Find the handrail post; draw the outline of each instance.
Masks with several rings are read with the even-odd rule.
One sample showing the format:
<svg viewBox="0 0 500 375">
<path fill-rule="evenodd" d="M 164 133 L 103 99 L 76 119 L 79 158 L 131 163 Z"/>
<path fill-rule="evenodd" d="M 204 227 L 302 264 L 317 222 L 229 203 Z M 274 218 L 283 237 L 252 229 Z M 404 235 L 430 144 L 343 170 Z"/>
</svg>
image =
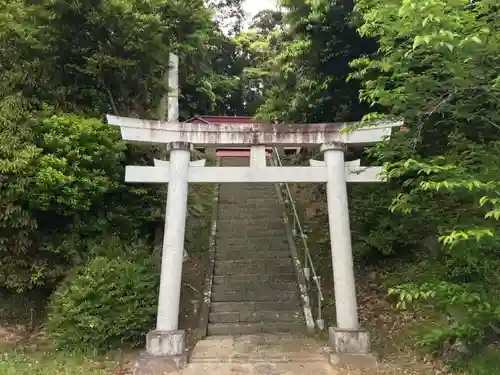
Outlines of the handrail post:
<svg viewBox="0 0 500 375">
<path fill-rule="evenodd" d="M 318 288 L 318 317 L 316 321 L 316 324 L 319 330 L 324 330 L 325 327 L 325 323 L 323 318 L 322 317 L 322 299 L 323 299 L 319 294 L 320 294 L 319 291 L 321 287 L 321 280 L 320 276 L 316 276 Z"/>
</svg>

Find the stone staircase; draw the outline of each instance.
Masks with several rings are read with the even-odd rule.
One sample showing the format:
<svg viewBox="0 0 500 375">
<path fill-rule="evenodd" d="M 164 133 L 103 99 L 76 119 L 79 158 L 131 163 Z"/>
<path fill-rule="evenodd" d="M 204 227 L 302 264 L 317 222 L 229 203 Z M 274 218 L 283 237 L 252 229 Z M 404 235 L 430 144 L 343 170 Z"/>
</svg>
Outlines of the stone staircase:
<svg viewBox="0 0 500 375">
<path fill-rule="evenodd" d="M 279 203 L 274 185 L 270 184 L 221 184 L 219 190 L 219 207 L 217 227 L 215 262 L 210 311 L 208 323 L 208 335 L 239 335 L 260 333 L 293 332 L 305 332 L 305 326 L 297 284 L 297 278 L 285 234 L 284 223 L 282 217 L 283 208 Z M 228 157 L 221 160 L 221 166 L 249 166 L 249 158 Z"/>
</svg>

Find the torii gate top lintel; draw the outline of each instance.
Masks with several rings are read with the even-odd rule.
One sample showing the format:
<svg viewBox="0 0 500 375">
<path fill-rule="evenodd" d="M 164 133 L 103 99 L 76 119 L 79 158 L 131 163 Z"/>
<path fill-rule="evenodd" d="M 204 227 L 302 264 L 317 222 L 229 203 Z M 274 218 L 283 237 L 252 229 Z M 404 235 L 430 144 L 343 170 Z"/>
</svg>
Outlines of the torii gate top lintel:
<svg viewBox="0 0 500 375">
<path fill-rule="evenodd" d="M 231 123 L 225 124 L 168 122 L 162 121 L 148 120 L 107 115 L 108 124 L 119 126 L 121 130 L 122 138 L 130 141 L 165 144 L 173 142 L 184 142 L 204 147 L 209 146 L 250 146 L 255 145 L 278 146 L 310 146 L 336 142 L 340 142 L 349 145 L 360 145 L 371 144 L 381 141 L 385 136 L 389 136 L 393 127 L 399 127 L 403 126 L 403 121 L 378 122 L 372 126 L 361 128 L 348 132 L 341 131 L 357 124 L 349 123 L 293 124 L 265 124 Z"/>
</svg>

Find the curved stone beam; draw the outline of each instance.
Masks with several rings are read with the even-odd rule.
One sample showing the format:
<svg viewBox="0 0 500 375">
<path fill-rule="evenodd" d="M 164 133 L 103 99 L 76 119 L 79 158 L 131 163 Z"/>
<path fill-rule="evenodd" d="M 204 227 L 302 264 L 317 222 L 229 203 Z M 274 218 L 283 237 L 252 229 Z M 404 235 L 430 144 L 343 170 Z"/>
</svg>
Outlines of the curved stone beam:
<svg viewBox="0 0 500 375">
<path fill-rule="evenodd" d="M 361 145 L 377 143 L 385 137 L 390 135 L 393 127 L 402 127 L 404 121 L 378 122 L 376 126 L 365 127 L 349 132 L 340 132 L 356 124 L 350 123 L 296 124 L 225 124 L 168 122 L 122 117 L 107 114 L 107 120 L 109 124 L 119 126 L 124 140 L 162 144 L 174 142 L 185 142 L 194 144 L 198 146 L 247 146 L 257 145 L 276 146 L 296 146 L 305 147 L 312 145 L 318 145 L 326 143 L 339 142 L 352 145 L 357 144 Z"/>
</svg>

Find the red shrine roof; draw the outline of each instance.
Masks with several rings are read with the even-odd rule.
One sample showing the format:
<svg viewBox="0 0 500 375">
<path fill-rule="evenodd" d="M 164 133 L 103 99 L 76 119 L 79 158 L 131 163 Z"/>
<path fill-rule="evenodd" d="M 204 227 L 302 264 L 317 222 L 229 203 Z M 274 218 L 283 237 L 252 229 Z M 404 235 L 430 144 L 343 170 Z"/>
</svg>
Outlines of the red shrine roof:
<svg viewBox="0 0 500 375">
<path fill-rule="evenodd" d="M 201 123 L 224 124 L 260 124 L 264 122 L 256 120 L 251 117 L 247 116 L 198 116 L 193 119 L 189 120 L 185 122 L 192 123 Z"/>
</svg>

